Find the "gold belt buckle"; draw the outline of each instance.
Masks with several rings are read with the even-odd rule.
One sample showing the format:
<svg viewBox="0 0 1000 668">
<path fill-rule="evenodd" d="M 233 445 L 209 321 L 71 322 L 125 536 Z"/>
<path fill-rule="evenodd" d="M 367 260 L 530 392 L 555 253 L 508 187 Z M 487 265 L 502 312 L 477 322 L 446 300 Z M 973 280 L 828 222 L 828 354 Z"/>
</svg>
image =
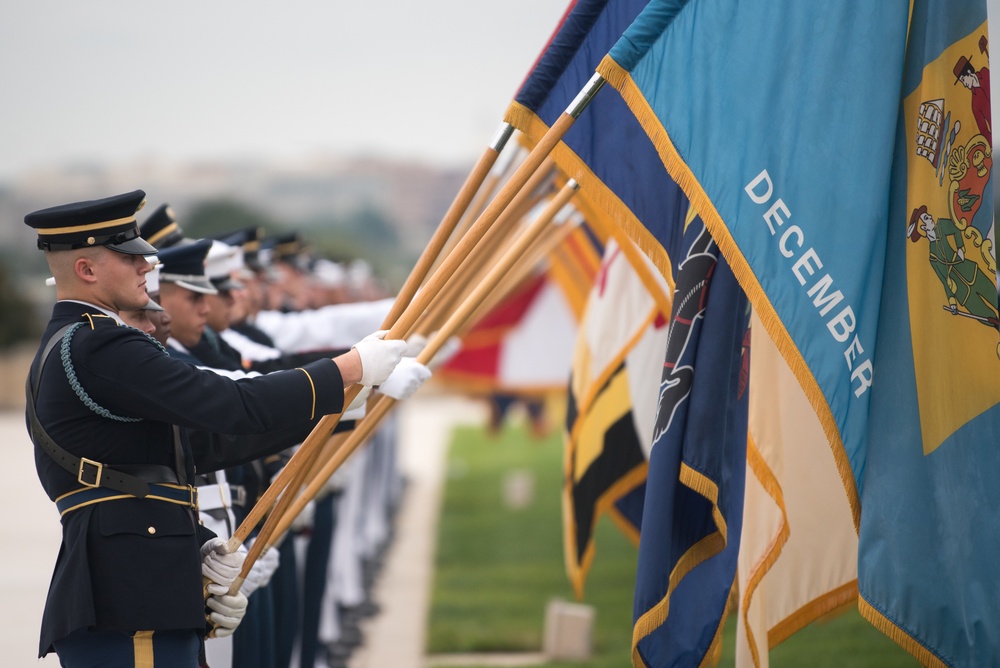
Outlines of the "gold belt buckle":
<svg viewBox="0 0 1000 668">
<path fill-rule="evenodd" d="M 103 473 L 103 464 L 99 462 L 88 459 L 81 456 L 78 471 L 78 482 L 87 487 L 95 488 L 100 486 Z M 89 482 L 84 479 L 86 465 L 93 467 L 96 471 L 93 482 Z"/>
<path fill-rule="evenodd" d="M 196 511 L 198 510 L 198 490 L 196 486 L 187 485 L 190 494 L 190 498 L 189 502 L 191 507 Z"/>
</svg>

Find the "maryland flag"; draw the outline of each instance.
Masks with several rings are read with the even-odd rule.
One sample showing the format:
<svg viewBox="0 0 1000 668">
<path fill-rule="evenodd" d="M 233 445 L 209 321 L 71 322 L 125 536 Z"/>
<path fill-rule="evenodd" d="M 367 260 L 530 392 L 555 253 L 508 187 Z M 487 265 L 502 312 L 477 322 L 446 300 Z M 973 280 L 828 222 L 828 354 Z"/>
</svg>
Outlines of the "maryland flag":
<svg viewBox="0 0 1000 668">
<path fill-rule="evenodd" d="M 607 513 L 632 540 L 638 544 L 649 447 L 652 441 L 660 367 L 654 360 L 661 359 L 666 343 L 667 317 L 672 299 L 667 284 L 645 256 L 630 241 L 621 247 L 613 240 L 607 244 L 600 272 L 593 286 L 576 343 L 566 419 L 564 488 L 563 499 L 566 569 L 578 597 L 582 598 L 586 576 L 595 554 L 594 529 L 600 516 Z"/>
</svg>

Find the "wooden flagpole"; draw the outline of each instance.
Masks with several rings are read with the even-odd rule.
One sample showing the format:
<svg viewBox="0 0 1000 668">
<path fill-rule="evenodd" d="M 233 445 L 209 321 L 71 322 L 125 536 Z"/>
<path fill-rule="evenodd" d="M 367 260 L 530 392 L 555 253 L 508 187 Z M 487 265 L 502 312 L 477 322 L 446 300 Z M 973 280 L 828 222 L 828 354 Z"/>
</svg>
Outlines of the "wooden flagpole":
<svg viewBox="0 0 1000 668">
<path fill-rule="evenodd" d="M 457 243 L 468 231 L 477 218 L 481 215 L 500 182 L 509 176 L 508 172 L 512 169 L 522 152 L 522 148 L 518 146 L 513 150 L 509 150 L 503 154 L 504 159 L 502 163 L 498 160 L 493 171 L 489 174 L 486 180 L 467 209 L 456 227 L 456 232 L 449 238 L 447 243 L 438 257 L 438 265 L 452 251 Z"/>
<path fill-rule="evenodd" d="M 399 292 L 389 313 L 386 317 L 383 326 L 387 328 L 396 321 L 414 296 L 440 255 L 448 240 L 454 236 L 453 232 L 468 209 L 470 203 L 489 173 L 512 134 L 513 126 L 504 122 L 498 130 L 496 135 L 480 158 L 453 201 L 434 234 Z"/>
<path fill-rule="evenodd" d="M 406 308 L 421 285 L 472 199 L 513 133 L 513 126 L 503 123 L 467 178 L 395 299 L 392 306 L 383 323 L 382 329 L 389 329 Z M 343 413 L 324 416 L 251 510 L 229 540 L 227 547 L 231 553 L 240 546 L 277 501 L 281 493 L 297 475 L 303 464 L 303 460 L 320 447 L 332 433 Z M 355 386 L 345 391 L 345 407 L 360 393 L 360 386 Z"/>
<path fill-rule="evenodd" d="M 473 277 L 487 268 L 500 247 L 509 241 L 518 229 L 518 224 L 544 196 L 554 169 L 554 160 L 549 156 L 532 176 L 507 207 L 496 221 L 486 232 L 468 256 L 450 277 L 431 305 L 422 313 L 414 329 L 423 334 L 428 334 L 434 330 L 425 323 L 440 322 L 469 291 L 474 283 Z"/>
<path fill-rule="evenodd" d="M 486 261 L 471 265 L 463 264 L 461 278 L 448 285 L 453 288 L 446 297 L 437 300 L 425 313 L 418 325 L 420 333 L 432 333 L 445 321 L 456 306 L 466 299 L 478 283 L 482 281 L 490 269 L 490 263 Z M 512 224 L 503 235 L 497 235 L 491 238 L 488 247 L 484 249 L 488 258 L 501 256 L 516 238 L 517 229 Z M 554 226 L 549 226 L 542 233 L 543 238 L 552 232 Z M 493 300 L 499 288 L 487 295 L 486 301 Z M 542 198 L 535 196 L 530 203 L 532 207 Z M 472 318 L 466 322 L 465 328 L 471 326 Z M 520 223 L 525 220 L 524 216 L 520 216 Z M 485 236 L 480 245 L 486 242 Z"/>
<path fill-rule="evenodd" d="M 453 272 L 528 180 L 548 156 L 604 84 L 606 79 L 596 73 L 540 140 L 486 209 L 477 219 L 446 259 L 429 278 L 421 291 L 417 293 L 385 335 L 386 339 L 400 339 L 411 330 L 417 319 Z M 283 489 L 298 471 L 305 456 L 303 450 L 310 451 L 326 441 L 340 419 L 342 413 L 336 413 L 323 418 L 265 493 L 266 498 L 274 486 Z M 235 551 L 274 503 L 281 489 L 277 489 L 270 499 L 261 498 L 227 544 L 231 552 Z M 346 391 L 345 404 L 353 400 L 361 390 L 360 386 L 355 386 Z"/>
<path fill-rule="evenodd" d="M 479 306 L 472 314 L 458 334 L 461 335 L 467 332 L 473 327 L 486 315 L 523 283 L 549 253 L 559 246 L 577 225 L 568 220 L 561 224 L 549 226 L 528 253 L 520 259 L 500 283 Z"/>
<path fill-rule="evenodd" d="M 271 540 L 273 533 L 299 493 L 314 477 L 310 476 L 310 472 L 316 473 L 316 463 L 329 459 L 346 441 L 349 432 L 341 432 L 331 436 L 324 446 L 309 454 L 304 466 L 299 469 L 293 479 L 282 491 L 272 511 L 265 521 L 249 550 L 239 575 L 229 589 L 232 595 L 239 590 L 253 565 L 267 547 L 272 546 L 278 539 Z M 289 521 L 289 525 L 295 516 L 293 515 Z"/>
<path fill-rule="evenodd" d="M 433 336 L 416 360 L 426 365 L 446 342 L 465 322 L 478 306 L 503 279 L 517 261 L 536 240 L 555 215 L 572 197 L 578 189 L 578 184 L 571 179 L 546 208 L 537 220 L 533 222 L 498 261 L 485 278 Z M 373 432 L 379 422 L 397 401 L 381 394 L 370 403 L 368 414 L 349 434 L 341 447 L 326 461 L 305 490 L 286 511 L 272 536 L 280 537 L 288 530 L 294 517 L 298 515 L 309 501 L 317 495 L 324 483 L 343 463 Z"/>
</svg>

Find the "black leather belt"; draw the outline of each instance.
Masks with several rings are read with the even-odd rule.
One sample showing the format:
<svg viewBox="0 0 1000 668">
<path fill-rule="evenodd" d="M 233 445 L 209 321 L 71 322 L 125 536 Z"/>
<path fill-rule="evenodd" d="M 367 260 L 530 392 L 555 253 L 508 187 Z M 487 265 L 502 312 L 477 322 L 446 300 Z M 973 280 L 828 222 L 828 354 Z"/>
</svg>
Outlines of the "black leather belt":
<svg viewBox="0 0 1000 668">
<path fill-rule="evenodd" d="M 59 446 L 47 433 L 38 419 L 35 408 L 38 386 L 42 370 L 52 349 L 72 325 L 67 325 L 56 332 L 47 343 L 32 374 L 26 379 L 26 408 L 32 440 L 39 447 L 56 463 L 75 477 L 80 484 L 89 489 L 109 489 L 134 497 L 143 498 L 151 493 L 150 483 L 179 483 L 178 475 L 183 475 L 182 449 L 179 428 L 173 426 L 175 455 L 179 473 L 166 466 L 110 465 L 83 457 L 78 457 Z"/>
</svg>

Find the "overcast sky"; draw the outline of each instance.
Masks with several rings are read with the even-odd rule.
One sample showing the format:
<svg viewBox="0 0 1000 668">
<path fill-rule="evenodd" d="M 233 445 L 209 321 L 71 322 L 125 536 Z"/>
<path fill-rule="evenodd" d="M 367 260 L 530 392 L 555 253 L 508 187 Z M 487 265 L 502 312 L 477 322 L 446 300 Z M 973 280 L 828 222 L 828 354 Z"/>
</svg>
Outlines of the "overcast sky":
<svg viewBox="0 0 1000 668">
<path fill-rule="evenodd" d="M 114 0 L 57 3 L 35 0 L 4 0 L 0 37 L 0 178 L 37 166 L 71 160 L 112 161 L 142 157 L 180 159 L 223 156 L 294 157 L 322 151 L 423 157 L 445 164 L 470 162 L 486 147 L 520 83 L 556 25 L 570 0 L 363 0 L 354 2 L 223 0 L 157 2 Z"/>
<path fill-rule="evenodd" d="M 570 0 L 362 0 L 354 2 L 223 0 L 157 2 L 116 0 L 53 3 L 42 0 L 4 0 L 0 41 L 0 179 L 37 167 L 74 161 L 116 162 L 138 158 L 174 160 L 245 157 L 293 159 L 321 152 L 424 158 L 440 164 L 465 164 L 475 159 L 491 138 L 520 83 L 556 25 Z M 988 0 L 991 16 L 1000 16 L 1000 0 Z"/>
</svg>

